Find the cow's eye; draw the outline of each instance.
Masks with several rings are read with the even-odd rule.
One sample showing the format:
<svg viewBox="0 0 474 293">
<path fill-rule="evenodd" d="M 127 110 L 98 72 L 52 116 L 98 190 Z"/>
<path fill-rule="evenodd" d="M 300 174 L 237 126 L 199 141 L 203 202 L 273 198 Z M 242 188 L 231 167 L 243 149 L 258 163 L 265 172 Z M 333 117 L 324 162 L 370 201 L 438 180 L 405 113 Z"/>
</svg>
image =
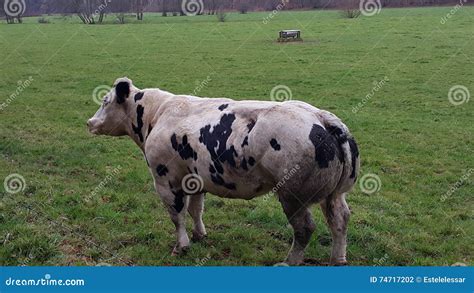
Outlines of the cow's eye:
<svg viewBox="0 0 474 293">
<path fill-rule="evenodd" d="M 109 100 L 106 98 L 104 98 L 103 101 L 103 106 L 105 106 L 109 104 Z"/>
</svg>

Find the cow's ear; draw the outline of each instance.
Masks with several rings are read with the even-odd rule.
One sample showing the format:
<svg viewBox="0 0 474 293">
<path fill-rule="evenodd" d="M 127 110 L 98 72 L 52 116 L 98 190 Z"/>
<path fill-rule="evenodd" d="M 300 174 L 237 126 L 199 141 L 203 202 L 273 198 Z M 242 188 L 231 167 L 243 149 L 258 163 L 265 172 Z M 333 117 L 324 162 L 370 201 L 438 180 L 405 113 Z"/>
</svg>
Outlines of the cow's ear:
<svg viewBox="0 0 474 293">
<path fill-rule="evenodd" d="M 115 89 L 116 91 L 116 95 L 118 104 L 123 104 L 130 94 L 130 83 L 125 81 L 122 81 L 117 84 Z"/>
</svg>

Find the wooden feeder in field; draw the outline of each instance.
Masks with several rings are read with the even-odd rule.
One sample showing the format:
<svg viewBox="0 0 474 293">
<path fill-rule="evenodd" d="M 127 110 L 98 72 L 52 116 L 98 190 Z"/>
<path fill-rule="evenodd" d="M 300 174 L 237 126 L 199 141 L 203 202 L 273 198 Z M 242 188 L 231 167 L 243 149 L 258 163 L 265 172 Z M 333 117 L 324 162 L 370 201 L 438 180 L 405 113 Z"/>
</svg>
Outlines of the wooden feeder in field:
<svg viewBox="0 0 474 293">
<path fill-rule="evenodd" d="M 283 30 L 279 32 L 279 35 L 278 42 L 288 42 L 299 41 L 303 41 L 301 37 L 301 31 L 299 30 Z"/>
</svg>

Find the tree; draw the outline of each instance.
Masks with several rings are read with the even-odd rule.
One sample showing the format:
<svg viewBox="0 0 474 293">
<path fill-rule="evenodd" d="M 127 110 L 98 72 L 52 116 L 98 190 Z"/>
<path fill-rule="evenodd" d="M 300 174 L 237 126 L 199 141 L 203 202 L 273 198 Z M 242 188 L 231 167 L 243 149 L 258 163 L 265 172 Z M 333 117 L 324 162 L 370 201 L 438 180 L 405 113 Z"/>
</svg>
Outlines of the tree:
<svg viewBox="0 0 474 293">
<path fill-rule="evenodd" d="M 208 15 L 213 15 L 217 13 L 219 8 L 220 8 L 221 1 L 217 0 L 203 0 L 204 6 L 204 8 L 208 10 Z"/>
<path fill-rule="evenodd" d="M 110 12 L 115 13 L 116 16 L 119 23 L 124 24 L 125 22 L 125 15 L 126 13 L 131 11 L 132 9 L 132 4 L 130 1 L 126 0 L 114 0 L 109 4 Z"/>
<path fill-rule="evenodd" d="M 149 3 L 149 1 L 147 0 L 134 0 L 133 3 L 133 8 L 136 13 L 137 20 L 143 20 L 143 16 L 145 8 Z"/>
<path fill-rule="evenodd" d="M 170 12 L 176 15 L 215 14 L 221 10 L 226 11 L 234 10 L 244 14 L 248 11 L 265 10 L 317 9 L 334 8 L 350 12 L 351 17 L 357 15 L 357 10 L 361 1 L 381 3 L 381 7 L 395 7 L 441 5 L 459 5 L 463 0 L 379 0 L 375 1 L 363 0 L 354 0 L 351 6 L 346 3 L 350 0 L 261 0 L 257 1 L 251 0 L 130 0 L 126 3 L 119 0 L 0 0 L 0 16 L 9 23 L 22 23 L 22 17 L 46 14 L 78 15 L 82 22 L 88 24 L 102 23 L 107 13 L 111 13 L 111 6 L 114 6 L 114 11 L 119 11 L 117 15 L 120 22 L 125 21 L 125 13 L 135 13 L 137 20 L 143 20 L 144 12 L 162 12 L 164 17 Z M 474 0 L 466 0 L 465 5 L 473 4 Z M 190 11 L 185 11 L 192 8 L 196 10 Z M 127 9 L 119 9 L 121 7 Z"/>
<path fill-rule="evenodd" d="M 105 15 L 109 8 L 111 2 L 113 1 L 107 0 L 72 0 L 70 10 L 74 13 L 78 15 L 81 20 L 84 24 L 91 24 L 102 23 Z"/>
</svg>

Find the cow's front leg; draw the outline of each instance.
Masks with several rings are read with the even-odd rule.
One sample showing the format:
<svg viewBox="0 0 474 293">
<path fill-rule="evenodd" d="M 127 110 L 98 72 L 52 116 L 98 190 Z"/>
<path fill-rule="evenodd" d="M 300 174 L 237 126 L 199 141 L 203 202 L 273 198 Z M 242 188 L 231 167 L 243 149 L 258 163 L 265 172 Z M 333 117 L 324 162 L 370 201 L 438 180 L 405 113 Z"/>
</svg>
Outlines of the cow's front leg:
<svg viewBox="0 0 474 293">
<path fill-rule="evenodd" d="M 199 241 L 203 239 L 207 235 L 205 227 L 202 218 L 204 207 L 204 201 L 205 193 L 199 194 L 191 195 L 189 201 L 188 211 L 193 220 L 194 224 L 192 239 L 192 241 Z"/>
<path fill-rule="evenodd" d="M 176 228 L 176 232 L 177 242 L 172 252 L 173 256 L 179 255 L 186 251 L 189 248 L 190 244 L 189 238 L 186 231 L 186 227 L 185 218 L 189 200 L 189 196 L 185 195 L 182 189 L 168 189 L 157 187 L 157 191 L 167 209 L 171 219 Z"/>
<path fill-rule="evenodd" d="M 174 205 L 168 209 L 171 219 L 175 226 L 176 230 L 177 243 L 173 249 L 172 254 L 174 256 L 179 255 L 187 251 L 190 245 L 190 241 L 186 231 L 186 222 L 185 224 L 186 209 L 184 208 L 179 212 L 176 211 Z M 186 205 L 188 200 L 187 196 L 183 199 Z"/>
</svg>

